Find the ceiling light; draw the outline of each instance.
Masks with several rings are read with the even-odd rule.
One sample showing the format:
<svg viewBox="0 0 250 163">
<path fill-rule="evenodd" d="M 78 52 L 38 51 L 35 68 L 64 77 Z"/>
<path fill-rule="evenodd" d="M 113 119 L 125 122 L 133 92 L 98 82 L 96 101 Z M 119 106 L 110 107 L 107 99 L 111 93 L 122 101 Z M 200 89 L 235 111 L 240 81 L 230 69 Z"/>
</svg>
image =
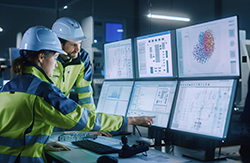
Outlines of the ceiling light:
<svg viewBox="0 0 250 163">
<path fill-rule="evenodd" d="M 4 31 L 2 30 L 4 29 L 0 27 L 0 32 Z"/>
<path fill-rule="evenodd" d="M 123 29 L 117 29 L 117 33 L 118 32 L 122 33 L 123 31 Z"/>
<path fill-rule="evenodd" d="M 170 20 L 183 21 L 189 22 L 191 20 L 188 18 L 183 17 L 179 17 L 171 16 L 163 15 L 151 14 L 151 13 L 147 15 L 149 18 L 162 19 Z"/>
<path fill-rule="evenodd" d="M 67 9 L 68 7 L 66 4 L 63 8 L 63 9 Z"/>
</svg>

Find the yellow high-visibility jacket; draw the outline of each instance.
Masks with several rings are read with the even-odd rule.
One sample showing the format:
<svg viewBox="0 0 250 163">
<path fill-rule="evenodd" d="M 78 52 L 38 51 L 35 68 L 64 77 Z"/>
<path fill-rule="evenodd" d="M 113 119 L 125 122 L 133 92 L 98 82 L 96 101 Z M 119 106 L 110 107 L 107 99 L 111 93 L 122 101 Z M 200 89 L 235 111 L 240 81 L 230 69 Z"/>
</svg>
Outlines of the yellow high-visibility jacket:
<svg viewBox="0 0 250 163">
<path fill-rule="evenodd" d="M 96 109 L 93 98 L 93 90 L 91 85 L 92 81 L 92 72 L 91 68 L 90 57 L 88 53 L 83 49 L 81 49 L 79 53 L 79 56 L 75 59 L 70 59 L 70 60 L 66 62 L 65 63 L 59 55 L 57 62 L 58 66 L 59 67 L 56 67 L 54 71 L 53 76 L 51 79 L 56 86 L 68 97 L 71 90 L 75 83 L 77 91 L 79 100 L 79 103 L 84 107 L 90 110 L 95 111 Z"/>
<path fill-rule="evenodd" d="M 18 75 L 13 79 L 1 88 L 0 93 L 0 162 L 6 162 L 11 163 L 17 160 L 22 163 L 31 162 L 46 162 L 44 155 L 44 148 L 53 130 L 54 126 L 73 130 L 84 131 L 101 131 L 106 132 L 122 130 L 127 126 L 127 118 L 116 115 L 109 115 L 102 113 L 96 113 L 88 110 L 67 97 L 56 87 L 40 67 L 36 66 L 28 66 L 24 68 L 23 75 Z"/>
</svg>

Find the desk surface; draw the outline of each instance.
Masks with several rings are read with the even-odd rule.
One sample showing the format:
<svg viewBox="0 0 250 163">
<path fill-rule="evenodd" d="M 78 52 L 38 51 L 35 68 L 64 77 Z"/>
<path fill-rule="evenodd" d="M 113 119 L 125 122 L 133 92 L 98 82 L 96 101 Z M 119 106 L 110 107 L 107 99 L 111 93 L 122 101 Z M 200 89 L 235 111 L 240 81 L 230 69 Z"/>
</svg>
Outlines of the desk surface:
<svg viewBox="0 0 250 163">
<path fill-rule="evenodd" d="M 149 149 L 151 150 L 147 151 L 147 156 L 145 156 L 141 154 L 137 154 L 136 156 L 129 158 L 119 158 L 117 153 L 115 154 L 107 154 L 114 157 L 116 157 L 119 161 L 119 163 L 137 162 L 138 163 L 150 163 L 171 162 L 175 163 L 182 162 L 189 162 L 198 163 L 203 161 L 198 161 L 190 158 L 182 157 L 175 150 L 174 155 L 162 152 L 158 150 L 154 149 Z M 95 153 L 78 147 L 73 145 L 70 141 L 60 141 L 60 143 L 65 145 L 71 149 L 71 151 L 65 151 L 55 152 L 47 151 L 48 156 L 49 155 L 56 160 L 60 162 L 87 163 L 96 163 L 96 161 L 101 155 Z M 122 146 L 121 142 L 119 137 L 99 137 L 95 140 L 97 141 L 114 147 L 121 148 Z M 226 159 L 222 160 L 205 162 L 208 163 L 238 163 L 241 161 L 237 161 L 229 159 Z M 50 141 L 58 141 L 58 136 L 62 133 L 60 132 L 56 132 L 51 135 Z M 129 136 L 128 139 L 130 140 Z M 134 143 L 130 144 L 131 145 Z"/>
</svg>

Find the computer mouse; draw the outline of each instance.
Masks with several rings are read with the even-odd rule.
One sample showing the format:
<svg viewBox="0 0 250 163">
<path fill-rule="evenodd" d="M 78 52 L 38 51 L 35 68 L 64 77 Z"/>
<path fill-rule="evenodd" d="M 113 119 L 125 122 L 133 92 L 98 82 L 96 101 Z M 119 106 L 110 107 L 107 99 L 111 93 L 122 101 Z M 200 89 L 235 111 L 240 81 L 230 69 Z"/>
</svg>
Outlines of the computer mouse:
<svg viewBox="0 0 250 163">
<path fill-rule="evenodd" d="M 112 156 L 102 155 L 104 156 L 100 156 L 97 160 L 97 163 L 118 163 L 118 159 Z"/>
</svg>

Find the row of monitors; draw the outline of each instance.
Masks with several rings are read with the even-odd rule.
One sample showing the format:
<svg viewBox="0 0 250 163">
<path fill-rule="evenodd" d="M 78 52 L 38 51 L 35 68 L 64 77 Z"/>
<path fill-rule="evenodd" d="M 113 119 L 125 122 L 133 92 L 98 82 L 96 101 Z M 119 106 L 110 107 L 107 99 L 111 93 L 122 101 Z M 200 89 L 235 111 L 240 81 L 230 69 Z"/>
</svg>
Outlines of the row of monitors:
<svg viewBox="0 0 250 163">
<path fill-rule="evenodd" d="M 230 17 L 199 24 L 173 30 L 147 35 L 104 44 L 104 79 L 130 79 L 147 78 L 164 77 L 171 78 L 210 77 L 216 77 L 220 76 L 225 77 L 232 77 L 239 78 L 240 74 L 240 65 L 238 33 L 238 15 Z"/>
<path fill-rule="evenodd" d="M 225 139 L 227 135 L 233 104 L 236 88 L 237 79 L 223 79 L 219 80 L 185 80 L 177 81 L 178 80 L 165 81 L 104 81 L 102 87 L 97 106 L 97 112 L 103 112 L 109 114 L 115 114 L 127 117 L 146 116 L 156 116 L 153 126 L 163 128 L 167 128 L 174 131 L 195 134 L 216 139 Z"/>
</svg>

